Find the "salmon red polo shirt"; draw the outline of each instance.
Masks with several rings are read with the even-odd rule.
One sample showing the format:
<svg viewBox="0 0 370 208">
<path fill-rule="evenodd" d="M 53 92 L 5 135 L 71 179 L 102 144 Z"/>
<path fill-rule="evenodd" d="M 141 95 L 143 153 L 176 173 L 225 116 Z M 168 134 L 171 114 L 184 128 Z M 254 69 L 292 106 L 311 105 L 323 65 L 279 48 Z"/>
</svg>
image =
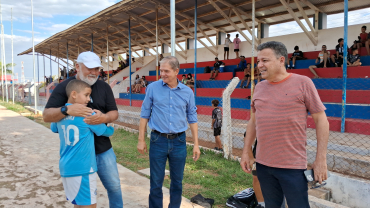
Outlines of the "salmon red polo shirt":
<svg viewBox="0 0 370 208">
<path fill-rule="evenodd" d="M 308 112 L 314 114 L 326 110 L 311 79 L 305 76 L 294 74 L 289 74 L 283 81 L 273 83 L 266 80 L 261 82 L 256 86 L 251 106 L 251 108 L 255 114 L 256 124 L 256 128 L 258 143 L 256 153 L 256 162 L 271 167 L 291 169 L 307 169 L 307 155 L 306 150 L 307 138 L 306 133 Z"/>
</svg>

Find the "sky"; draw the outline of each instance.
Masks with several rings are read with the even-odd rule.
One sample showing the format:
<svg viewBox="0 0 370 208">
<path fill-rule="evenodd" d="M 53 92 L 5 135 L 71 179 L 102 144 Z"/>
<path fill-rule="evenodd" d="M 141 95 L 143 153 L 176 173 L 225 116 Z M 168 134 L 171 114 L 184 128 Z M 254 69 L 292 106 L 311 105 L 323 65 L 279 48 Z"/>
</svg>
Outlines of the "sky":
<svg viewBox="0 0 370 208">
<path fill-rule="evenodd" d="M 73 0 L 33 0 L 34 6 L 34 41 L 35 45 L 47 38 L 70 27 L 104 9 L 120 1 L 121 0 L 81 0 L 77 1 Z M 6 63 L 11 63 L 11 8 L 13 8 L 14 60 L 15 65 L 14 72 L 18 74 L 18 79 L 21 79 L 21 62 L 24 61 L 25 78 L 29 80 L 33 79 L 33 60 L 32 55 L 26 55 L 18 56 L 16 55 L 32 47 L 31 5 L 30 0 L 2 0 L 1 3 L 5 37 Z M 270 26 L 270 34 L 279 35 L 283 35 L 288 33 L 296 33 L 303 32 L 296 22 L 290 22 L 277 25 Z M 370 8 L 349 12 L 349 25 L 365 23 L 370 23 Z M 328 15 L 328 28 L 339 27 L 343 27 L 343 14 Z M 44 69 L 43 58 L 39 56 L 39 79 L 43 82 Z M 50 60 L 45 57 L 45 76 L 50 76 Z M 57 74 L 57 64 L 53 62 L 51 66 L 53 75 Z M 211 44 L 204 38 L 203 41 L 209 45 Z M 37 59 L 35 59 L 35 66 L 37 72 Z M 197 47 L 203 47 L 199 42 Z M 215 42 L 215 37 L 210 38 Z M 181 43 L 184 48 L 186 43 Z M 236 36 L 232 32 L 232 37 Z M 240 39 L 245 39 L 241 35 Z M 305 21 L 302 22 L 306 25 Z"/>
</svg>

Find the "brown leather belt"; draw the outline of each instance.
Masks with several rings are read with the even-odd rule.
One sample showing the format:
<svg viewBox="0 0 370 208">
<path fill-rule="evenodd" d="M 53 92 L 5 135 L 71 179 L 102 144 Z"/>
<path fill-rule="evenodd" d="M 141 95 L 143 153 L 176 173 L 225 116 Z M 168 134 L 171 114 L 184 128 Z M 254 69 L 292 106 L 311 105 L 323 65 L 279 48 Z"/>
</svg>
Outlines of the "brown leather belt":
<svg viewBox="0 0 370 208">
<path fill-rule="evenodd" d="M 183 134 L 184 132 L 177 133 L 171 134 L 162 133 L 158 131 L 154 130 L 152 130 L 153 132 L 158 134 L 163 137 L 166 137 L 168 139 L 174 139 L 179 136 Z"/>
</svg>

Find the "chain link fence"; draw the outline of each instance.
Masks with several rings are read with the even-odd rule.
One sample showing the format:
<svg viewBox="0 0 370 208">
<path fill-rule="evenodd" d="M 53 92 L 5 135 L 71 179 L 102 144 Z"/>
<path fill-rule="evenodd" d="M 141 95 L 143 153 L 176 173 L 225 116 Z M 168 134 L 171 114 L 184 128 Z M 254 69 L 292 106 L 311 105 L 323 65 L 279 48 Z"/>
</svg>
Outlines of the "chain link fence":
<svg viewBox="0 0 370 208">
<path fill-rule="evenodd" d="M 328 170 L 362 177 L 369 178 L 370 172 L 370 79 L 365 78 L 347 78 L 347 92 L 345 120 L 345 129 L 343 133 L 341 131 L 342 109 L 342 96 L 343 78 L 321 79 L 312 79 L 315 85 L 322 101 L 327 108 L 326 112 L 330 125 L 330 131 L 327 155 Z M 250 94 L 251 96 L 250 83 L 247 89 L 241 87 L 239 78 L 235 77 L 232 81 L 228 80 L 222 80 L 221 76 L 215 80 L 197 80 L 195 83 L 197 89 L 192 88 L 196 94 L 195 102 L 196 101 L 198 117 L 198 134 L 200 147 L 201 146 L 213 149 L 217 146 L 212 125 L 212 112 L 215 108 L 212 105 L 212 100 L 218 100 L 220 108 L 223 114 L 223 124 L 220 137 L 225 157 L 240 157 L 244 144 L 244 135 L 248 121 L 250 117 Z M 116 100 L 120 115 L 117 123 L 126 127 L 138 130 L 140 120 L 141 104 L 145 97 L 145 87 L 141 87 L 139 92 L 135 85 L 135 80 L 132 80 L 132 91 L 136 91 L 140 93 L 129 93 L 130 81 L 120 81 L 113 87 L 113 91 L 122 90 L 118 93 L 120 98 Z M 307 121 L 307 153 L 308 165 L 312 164 L 316 157 L 317 144 L 315 123 L 309 114 Z M 188 142 L 193 143 L 190 128 L 187 131 Z"/>
</svg>

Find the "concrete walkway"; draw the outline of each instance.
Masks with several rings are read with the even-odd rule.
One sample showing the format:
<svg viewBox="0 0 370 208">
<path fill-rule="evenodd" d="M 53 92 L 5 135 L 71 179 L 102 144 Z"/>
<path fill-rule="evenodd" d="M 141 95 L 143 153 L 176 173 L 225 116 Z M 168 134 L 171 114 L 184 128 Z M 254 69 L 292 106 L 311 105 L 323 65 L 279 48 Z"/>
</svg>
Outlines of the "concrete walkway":
<svg viewBox="0 0 370 208">
<path fill-rule="evenodd" d="M 73 207 L 70 203 L 66 201 L 58 167 L 59 155 L 59 139 L 58 135 L 53 133 L 47 128 L 15 113 L 0 106 L 0 207 L 25 208 L 60 207 Z M 149 183 L 148 179 L 118 164 L 123 196 L 124 207 L 129 208 L 140 208 L 148 207 Z M 109 208 L 107 194 L 102 184 L 98 181 L 98 208 Z M 183 198 L 182 208 L 201 207 L 193 204 L 187 199 Z M 169 199 L 169 190 L 163 187 L 164 197 L 164 207 L 168 207 Z"/>
</svg>

